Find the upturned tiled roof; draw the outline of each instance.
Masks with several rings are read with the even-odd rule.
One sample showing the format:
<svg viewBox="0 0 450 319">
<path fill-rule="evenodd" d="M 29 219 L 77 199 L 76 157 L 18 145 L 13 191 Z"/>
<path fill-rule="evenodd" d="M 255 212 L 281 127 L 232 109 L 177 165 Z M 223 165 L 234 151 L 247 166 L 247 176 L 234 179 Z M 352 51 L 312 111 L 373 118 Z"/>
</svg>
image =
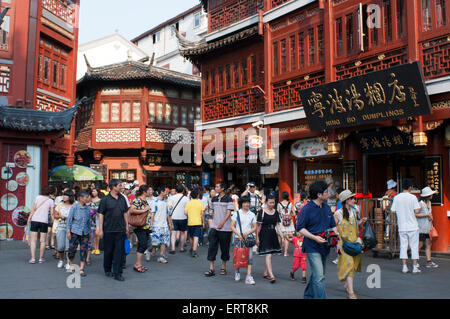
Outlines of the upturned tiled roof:
<svg viewBox="0 0 450 319">
<path fill-rule="evenodd" d="M 62 111 L 56 112 L 43 111 L 31 109 L 26 109 L 21 107 L 7 106 L 0 106 L 0 127 L 3 128 L 17 130 L 21 131 L 38 132 L 68 130 L 70 130 L 71 125 L 74 115 L 77 110 L 78 104 L 77 104 L 72 107 Z"/>
<path fill-rule="evenodd" d="M 196 88 L 200 88 L 201 82 L 200 77 L 170 70 L 163 68 L 148 65 L 144 63 L 135 61 L 128 61 L 95 68 L 93 67 L 88 67 L 88 70 L 82 79 L 78 80 L 78 84 L 89 81 L 112 81 L 135 80 L 156 80 L 173 84 L 178 85 Z"/>
</svg>

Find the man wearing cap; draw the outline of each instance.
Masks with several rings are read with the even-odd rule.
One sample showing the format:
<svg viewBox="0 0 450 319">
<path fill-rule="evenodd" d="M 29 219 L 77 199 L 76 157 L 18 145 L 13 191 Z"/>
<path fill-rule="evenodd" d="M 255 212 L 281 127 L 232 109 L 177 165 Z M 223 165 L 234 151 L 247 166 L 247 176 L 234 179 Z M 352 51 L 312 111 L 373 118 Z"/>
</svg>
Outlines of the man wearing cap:
<svg viewBox="0 0 450 319">
<path fill-rule="evenodd" d="M 260 209 L 261 211 L 261 198 L 256 192 L 256 184 L 253 182 L 249 182 L 246 189 L 241 195 L 241 197 L 248 196 L 250 197 L 250 211 L 256 214 Z"/>
<path fill-rule="evenodd" d="M 411 179 L 405 179 L 402 186 L 403 192 L 394 197 L 391 207 L 391 213 L 396 214 L 400 241 L 400 258 L 403 264 L 402 272 L 406 273 L 410 272 L 407 266 L 408 253 L 407 255 L 408 245 L 411 249 L 411 258 L 413 261 L 413 268 L 412 273 L 416 274 L 421 272 L 418 265 L 419 255 L 419 251 L 418 247 L 419 243 L 419 226 L 415 214 L 419 213 L 421 208 L 416 196 L 412 195 L 410 192 L 412 189 L 412 183 Z"/>
<path fill-rule="evenodd" d="M 124 191 L 123 193 L 127 198 L 130 203 L 136 198 L 134 194 L 133 196 L 131 189 L 132 189 L 132 185 L 127 183 L 124 186 Z"/>
<path fill-rule="evenodd" d="M 396 189 L 397 183 L 392 179 L 391 179 L 387 181 L 387 190 L 384 196 L 390 198 L 390 199 L 394 198 L 397 194 Z"/>
</svg>

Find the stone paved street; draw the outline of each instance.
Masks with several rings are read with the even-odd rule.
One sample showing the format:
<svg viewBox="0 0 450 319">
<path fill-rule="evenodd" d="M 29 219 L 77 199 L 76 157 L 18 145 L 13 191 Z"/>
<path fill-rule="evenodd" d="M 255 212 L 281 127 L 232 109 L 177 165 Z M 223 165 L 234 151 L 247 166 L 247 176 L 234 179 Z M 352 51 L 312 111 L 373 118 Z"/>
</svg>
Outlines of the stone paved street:
<svg viewBox="0 0 450 319">
<path fill-rule="evenodd" d="M 234 282 L 234 272 L 228 264 L 228 275 L 209 278 L 202 276 L 208 265 L 206 260 L 207 246 L 199 247 L 200 258 L 195 259 L 186 254 L 169 255 L 169 264 L 159 264 L 154 257 L 150 263 L 145 263 L 150 269 L 147 273 L 141 274 L 133 271 L 132 266 L 135 260 L 134 249 L 127 259 L 127 268 L 124 272 L 125 282 L 119 282 L 104 276 L 102 268 L 103 255 L 93 257 L 93 265 L 87 268 L 87 277 L 81 279 L 81 289 L 69 289 L 66 285 L 67 274 L 64 270 L 56 268 L 56 261 L 49 253 L 44 264 L 28 264 L 29 251 L 16 244 L 14 249 L 4 249 L 4 241 L 0 245 L 0 298 L 115 298 L 167 298 L 184 299 L 188 298 L 263 299 L 270 298 L 277 299 L 302 298 L 304 287 L 299 281 L 292 282 L 288 277 L 293 257 L 274 256 L 274 271 L 277 281 L 274 285 L 262 278 L 264 267 L 264 257 L 255 256 L 255 269 L 254 274 L 256 286 L 245 285 L 242 279 L 239 283 Z M 356 276 L 355 292 L 362 299 L 409 298 L 450 298 L 450 259 L 434 259 L 441 267 L 432 270 L 422 267 L 421 275 L 402 274 L 400 260 L 396 259 L 373 258 L 370 252 L 363 258 L 363 272 Z M 329 299 L 341 299 L 346 297 L 342 284 L 337 281 L 336 266 L 329 261 L 327 265 L 327 294 Z M 366 272 L 367 265 L 375 263 L 381 266 L 381 289 L 369 289 L 366 285 L 366 279 L 370 274 Z M 216 261 L 216 270 L 221 266 Z M 424 264 L 426 260 L 422 259 L 420 263 Z M 298 272 L 297 278 L 302 275 Z M 244 278 L 244 272 L 240 272 Z M 333 254 L 329 257 L 334 258 Z"/>
</svg>

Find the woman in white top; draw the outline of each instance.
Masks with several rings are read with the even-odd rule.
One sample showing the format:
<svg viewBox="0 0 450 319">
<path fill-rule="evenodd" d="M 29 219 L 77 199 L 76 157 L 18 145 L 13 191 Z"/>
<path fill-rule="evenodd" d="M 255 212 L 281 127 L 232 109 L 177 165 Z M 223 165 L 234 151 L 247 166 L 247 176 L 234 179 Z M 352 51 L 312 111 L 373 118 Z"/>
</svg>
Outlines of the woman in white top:
<svg viewBox="0 0 450 319">
<path fill-rule="evenodd" d="M 70 265 L 69 260 L 67 254 L 69 247 L 69 241 L 66 234 L 66 225 L 67 219 L 69 215 L 70 210 L 74 203 L 75 199 L 75 195 L 72 190 L 68 190 L 63 193 L 62 200 L 56 207 L 55 212 L 55 220 L 58 224 L 56 235 L 57 235 L 57 246 L 58 260 L 57 268 L 62 268 L 64 265 L 64 257 L 66 254 L 66 270 L 70 270 Z"/>
<path fill-rule="evenodd" d="M 47 236 L 49 221 L 49 212 L 52 217 L 54 214 L 54 200 L 49 196 L 54 196 L 56 192 L 56 188 L 52 186 L 44 186 L 40 195 L 35 199 L 33 207 L 28 219 L 28 226 L 30 226 L 30 246 L 31 258 L 28 263 L 34 264 L 36 263 L 35 252 L 38 235 L 40 232 L 40 254 L 39 263 L 44 263 L 44 256 L 46 248 Z"/>
<path fill-rule="evenodd" d="M 287 257 L 289 256 L 288 251 L 290 241 L 295 232 L 295 227 L 292 218 L 295 217 L 295 208 L 289 200 L 289 193 L 285 191 L 282 194 L 282 201 L 278 205 L 278 209 L 282 221 L 280 225 L 281 230 L 282 234 L 282 246 L 284 249 L 284 256 Z"/>
<path fill-rule="evenodd" d="M 439 266 L 431 260 L 431 238 L 429 237 L 429 233 L 432 229 L 433 225 L 433 220 L 432 211 L 431 200 L 436 191 L 432 191 L 430 187 L 425 187 L 422 191 L 421 196 L 421 200 L 419 203 L 421 209 L 419 213 L 415 214 L 418 223 L 419 229 L 419 252 L 425 242 L 425 250 L 427 261 L 426 268 L 436 268 Z"/>
</svg>

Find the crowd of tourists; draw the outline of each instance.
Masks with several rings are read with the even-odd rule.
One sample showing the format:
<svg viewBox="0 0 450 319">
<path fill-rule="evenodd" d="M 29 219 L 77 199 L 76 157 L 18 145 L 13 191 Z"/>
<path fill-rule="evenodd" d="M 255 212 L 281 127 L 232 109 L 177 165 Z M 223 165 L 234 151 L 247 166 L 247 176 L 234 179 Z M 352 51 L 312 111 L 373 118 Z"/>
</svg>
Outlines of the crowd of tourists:
<svg viewBox="0 0 450 319">
<path fill-rule="evenodd" d="M 91 255 L 100 255 L 100 240 L 103 239 L 103 268 L 105 275 L 124 282 L 123 270 L 126 266 L 126 257 L 131 246 L 136 246 L 136 256 L 132 269 L 141 274 L 149 270 L 142 260 L 150 261 L 152 257 L 162 264 L 169 263 L 168 254 L 186 253 L 189 247 L 189 255 L 193 258 L 199 258 L 198 249 L 199 245 L 208 245 L 207 256 L 209 267 L 203 274 L 208 278 L 216 275 L 215 263 L 220 247 L 220 275 L 227 275 L 227 264 L 232 257 L 235 282 L 241 280 L 240 268 L 246 269 L 245 284 L 255 285 L 252 269 L 254 253 L 265 257 L 265 269 L 262 277 L 272 283 L 276 282 L 272 262 L 273 255 L 289 256 L 289 247 L 293 246 L 293 258 L 289 276 L 291 280 L 296 280 L 295 273 L 301 269 L 301 282 L 306 285 L 304 298 L 325 299 L 325 274 L 326 262 L 331 249 L 336 249 L 338 256 L 336 261 L 339 281 L 343 282 L 349 299 L 357 299 L 353 286 L 354 274 L 361 271 L 363 247 L 360 230 L 367 220 L 361 216 L 355 195 L 349 190 L 336 189 L 332 180 L 318 181 L 310 185 L 308 194 L 302 191 L 299 202 L 291 202 L 289 192 L 260 192 L 253 182 L 248 183 L 243 193 L 233 186 L 228 188 L 223 182 L 218 182 L 214 188 L 207 186 L 190 190 L 182 184 L 173 189 L 162 187 L 155 189 L 149 185 L 129 184 L 114 179 L 109 182 L 108 188 L 99 189 L 95 183 L 85 190 L 63 187 L 58 191 L 54 186 L 46 186 L 36 199 L 28 220 L 27 231 L 31 255 L 29 263 L 44 263 L 46 250 L 53 248 L 57 268 L 65 268 L 67 272 L 73 272 L 75 257 L 78 251 L 80 256 L 80 276 L 87 276 L 86 266 L 91 266 Z M 401 247 L 400 256 L 403 263 L 402 273 L 410 272 L 406 264 L 408 244 L 411 249 L 413 264 L 412 273 L 419 273 L 419 245 L 426 244 L 427 267 L 433 268 L 438 266 L 431 260 L 431 245 L 428 233 L 432 227 L 432 218 L 430 201 L 433 191 L 427 187 L 423 189 L 420 202 L 410 193 L 412 184 L 409 179 L 402 183 L 403 192 L 396 195 L 392 181 L 388 181 L 387 197 L 394 199 L 390 209 L 397 215 Z M 312 271 L 308 281 L 306 277 L 307 263 Z M 40 244 L 38 259 L 35 254 L 38 240 Z M 229 256 L 231 247 L 234 256 Z"/>
</svg>

